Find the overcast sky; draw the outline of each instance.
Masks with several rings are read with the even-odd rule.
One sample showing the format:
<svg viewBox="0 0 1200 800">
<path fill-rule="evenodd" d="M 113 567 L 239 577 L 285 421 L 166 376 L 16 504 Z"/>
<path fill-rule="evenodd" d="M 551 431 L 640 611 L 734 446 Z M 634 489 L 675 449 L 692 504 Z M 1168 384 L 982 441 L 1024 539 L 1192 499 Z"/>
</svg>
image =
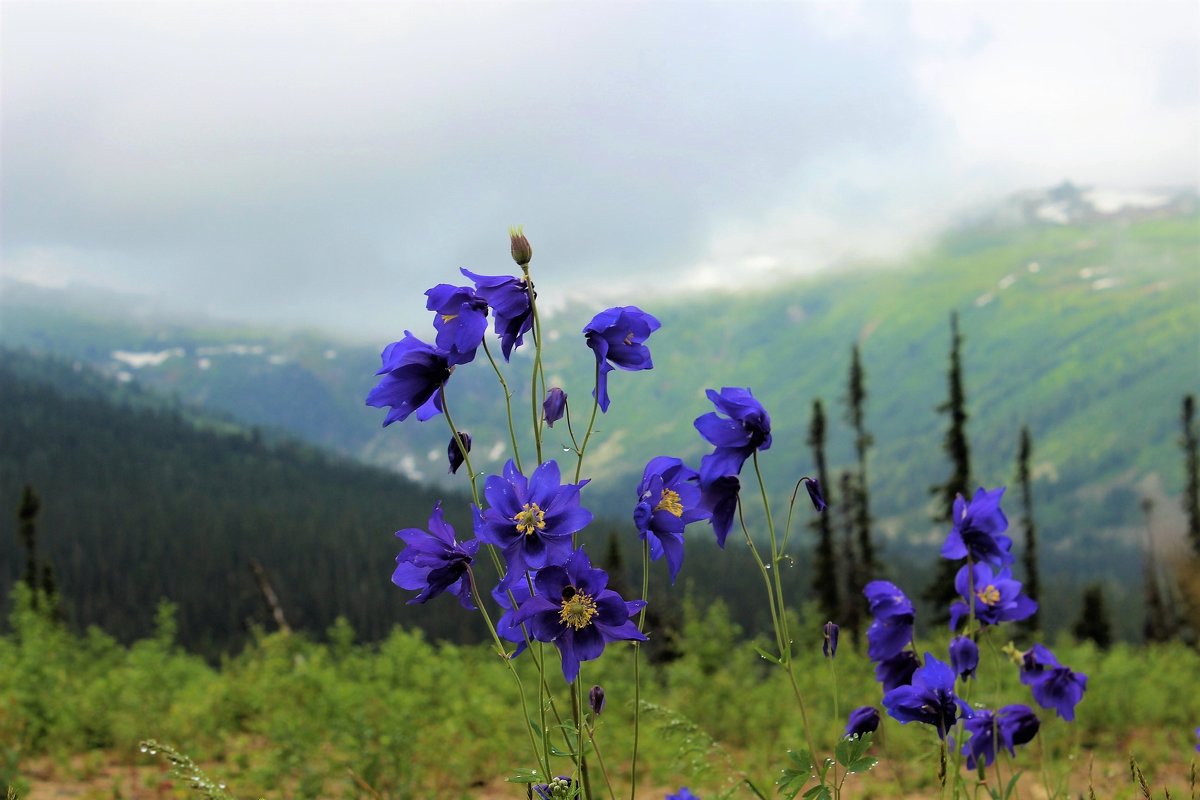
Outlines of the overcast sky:
<svg viewBox="0 0 1200 800">
<path fill-rule="evenodd" d="M 78 282 L 154 294 L 169 305 L 264 322 L 296 321 L 371 338 L 425 325 L 420 292 L 437 282 L 454 281 L 461 265 L 483 273 L 508 272 L 506 226 L 522 222 L 535 248 L 534 269 L 544 294 L 628 286 L 624 302 L 696 285 L 744 285 L 776 270 L 811 272 L 851 256 L 899 253 L 964 207 L 1022 188 L 1062 181 L 1128 188 L 1196 185 L 1200 166 L 1200 6 L 1193 2 L 801 3 L 545 3 L 21 2 L 0 2 L 2 274 L 47 285 Z"/>
</svg>

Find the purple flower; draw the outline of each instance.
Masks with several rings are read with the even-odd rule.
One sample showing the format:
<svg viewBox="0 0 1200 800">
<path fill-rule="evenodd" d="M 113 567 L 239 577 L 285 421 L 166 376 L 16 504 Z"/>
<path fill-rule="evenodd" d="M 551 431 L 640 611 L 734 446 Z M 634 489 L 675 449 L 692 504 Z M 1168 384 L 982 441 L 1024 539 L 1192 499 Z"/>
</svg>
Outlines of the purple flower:
<svg viewBox="0 0 1200 800">
<path fill-rule="evenodd" d="M 1011 570 L 1006 567 L 995 573 L 988 563 L 974 563 L 969 573 L 966 564 L 959 570 L 955 579 L 955 588 L 964 599 L 970 595 L 973 585 L 975 618 L 984 625 L 996 625 L 1003 622 L 1024 620 L 1037 610 L 1037 603 L 1021 593 L 1023 584 L 1011 578 Z M 952 602 L 950 609 L 950 630 L 957 629 L 959 621 L 970 614 L 967 603 L 963 600 Z"/>
<path fill-rule="evenodd" d="M 962 746 L 961 753 L 967 756 L 967 767 L 973 770 L 981 760 L 984 767 L 992 765 L 999 746 L 1007 749 L 1011 756 L 1015 756 L 1015 746 L 1025 744 L 1032 740 L 1039 730 L 1040 722 L 1029 707 L 1021 704 L 1007 705 L 995 712 L 988 709 L 976 709 L 971 716 L 965 719 L 964 726 L 971 736 Z"/>
<path fill-rule="evenodd" d="M 869 658 L 874 661 L 884 661 L 896 656 L 912 641 L 915 612 L 911 601 L 899 587 L 888 581 L 877 580 L 868 583 L 864 588 L 864 594 L 868 600 L 870 612 L 875 619 L 867 632 Z"/>
<path fill-rule="evenodd" d="M 941 551 L 942 558 L 958 559 L 970 556 L 972 562 L 986 562 L 1001 568 L 1014 562 L 1015 558 L 1011 553 L 1012 539 L 1002 533 L 1008 528 L 1008 521 L 1000 506 L 1000 500 L 1006 488 L 1002 487 L 989 491 L 979 488 L 969 505 L 960 494 L 954 501 L 952 514 L 953 524 Z"/>
<path fill-rule="evenodd" d="M 802 479 L 815 510 L 819 513 L 824 511 L 828 506 L 821 492 L 819 480 L 815 478 L 806 477 Z"/>
<path fill-rule="evenodd" d="M 1087 675 L 1075 672 L 1060 664 L 1050 650 L 1040 644 L 1036 644 L 1022 655 L 1020 679 L 1023 684 L 1030 686 L 1034 698 L 1042 708 L 1053 709 L 1065 721 L 1073 721 L 1075 707 L 1081 700 L 1087 685 Z"/>
<path fill-rule="evenodd" d="M 552 427 L 554 422 L 558 421 L 563 417 L 567 399 L 566 393 L 560 388 L 554 387 L 548 391 L 543 404 L 544 419 L 548 427 Z"/>
<path fill-rule="evenodd" d="M 728 533 L 731 529 L 737 510 L 740 487 L 740 480 L 736 475 L 720 476 L 701 488 L 701 506 L 708 515 L 719 546 L 723 549 Z"/>
<path fill-rule="evenodd" d="M 748 388 L 724 387 L 719 393 L 711 389 L 705 393 L 718 410 L 698 417 L 693 423 L 704 439 L 715 446 L 714 452 L 703 457 L 700 469 L 702 487 L 723 476 L 738 475 L 745 461 L 757 450 L 766 450 L 771 446 L 770 418 L 764 407 L 753 396 Z"/>
<path fill-rule="evenodd" d="M 570 555 L 572 536 L 592 521 L 592 513 L 579 505 L 579 491 L 586 482 L 562 485 L 559 465 L 554 461 L 543 462 L 528 479 L 518 471 L 510 459 L 504 466 L 502 476 L 489 476 L 485 483 L 484 494 L 489 506 L 486 510 L 476 509 L 475 530 L 478 538 L 503 549 L 508 571 L 502 584 L 506 589 L 519 579 L 527 569 L 539 569 L 553 563 L 561 563 Z"/>
<path fill-rule="evenodd" d="M 672 585 L 676 578 L 684 556 L 684 542 L 683 535 L 686 525 L 709 517 L 710 513 L 701 507 L 701 492 L 697 484 L 698 474 L 676 458 L 661 456 L 653 459 L 646 465 L 638 490 L 639 501 L 634 511 L 633 518 L 642 538 L 648 542 L 651 561 L 666 556 Z"/>
<path fill-rule="evenodd" d="M 701 800 L 698 796 L 693 793 L 686 787 L 681 787 L 677 793 L 667 795 L 664 800 Z"/>
<path fill-rule="evenodd" d="M 499 606 L 505 610 L 495 624 L 497 634 L 502 638 L 517 645 L 511 657 L 518 657 L 526 648 L 528 643 L 525 631 L 520 623 L 515 621 L 517 609 L 533 595 L 526 580 L 514 580 L 510 586 L 497 585 L 492 592 L 492 596 Z"/>
<path fill-rule="evenodd" d="M 468 363 L 472 361 L 487 329 L 487 302 L 468 287 L 457 287 L 447 284 L 439 284 L 425 292 L 427 298 L 427 309 L 435 312 L 434 325 L 437 332 L 435 343 L 438 349 L 446 353 L 448 362 L 452 365 Z"/>
<path fill-rule="evenodd" d="M 626 602 L 614 591 L 607 589 L 608 576 L 603 570 L 594 568 L 581 547 L 570 556 L 564 565 L 552 565 L 539 570 L 533 578 L 537 593 L 522 605 L 513 621 L 525 622 L 532 638 L 544 642 L 553 642 L 560 651 L 564 676 L 568 683 L 573 683 L 578 674 L 581 662 L 597 659 L 608 642 L 623 640 L 648 641 L 631 619 L 645 605 L 645 601 Z"/>
<path fill-rule="evenodd" d="M 964 636 L 957 636 L 950 642 L 949 649 L 950 663 L 954 672 L 962 679 L 973 677 L 979 661 L 979 649 L 977 645 L 971 638 Z"/>
<path fill-rule="evenodd" d="M 602 713 L 606 703 L 605 692 L 602 686 L 598 685 L 593 685 L 589 692 L 589 707 L 591 708 L 593 715 L 598 716 Z"/>
<path fill-rule="evenodd" d="M 447 450 L 450 474 L 456 474 L 457 470 L 464 462 L 466 453 L 470 452 L 472 445 L 472 441 L 469 434 L 462 431 L 457 431 L 457 437 L 450 438 Z M 459 439 L 461 439 L 462 443 L 465 448 L 465 454 L 459 447 Z"/>
<path fill-rule="evenodd" d="M 446 591 L 457 596 L 464 607 L 473 610 L 475 606 L 471 597 L 469 580 L 464 580 L 479 546 L 478 539 L 460 544 L 456 541 L 454 528 L 444 521 L 440 502 L 435 505 L 428 523 L 429 531 L 415 528 L 406 529 L 396 532 L 396 536 L 404 541 L 406 546 L 397 557 L 397 565 L 391 581 L 401 588 L 421 591 L 409 604 L 424 603 Z"/>
<path fill-rule="evenodd" d="M 904 724 L 915 721 L 933 725 L 937 730 L 940 738 L 944 738 L 953 726 L 958 717 L 960 701 L 953 691 L 955 677 L 949 666 L 933 657 L 931 653 L 925 653 L 925 666 L 918 669 L 913 673 L 911 685 L 898 687 L 885 693 L 882 701 L 891 716 Z"/>
<path fill-rule="evenodd" d="M 899 653 L 887 659 L 880 660 L 876 665 L 874 672 L 875 678 L 882 686 L 884 692 L 903 686 L 911 684 L 913 675 L 920 665 L 915 654 L 912 650 L 903 650 Z"/>
<path fill-rule="evenodd" d="M 583 329 L 588 347 L 594 351 L 598 370 L 597 385 L 593 393 L 602 412 L 606 412 L 609 406 L 609 398 L 607 390 L 607 376 L 616 366 L 629 371 L 648 370 L 653 368 L 650 350 L 643 344 L 650 335 L 661 327 L 660 322 L 651 315 L 634 306 L 610 308 L 597 314 Z"/>
<path fill-rule="evenodd" d="M 839 633 L 839 626 L 831 621 L 827 621 L 823 627 L 823 642 L 822 647 L 824 656 L 830 658 L 835 657 L 838 643 Z"/>
<path fill-rule="evenodd" d="M 528 284 L 525 280 L 507 276 L 492 276 L 478 275 L 463 268 L 459 271 L 476 284 L 476 293 L 484 299 L 493 312 L 495 333 L 500 336 L 503 357 L 508 361 L 512 350 L 523 343 L 523 334 L 531 330 L 533 319 Z"/>
<path fill-rule="evenodd" d="M 382 366 L 375 374 L 383 376 L 380 381 L 367 395 L 366 404 L 373 407 L 392 407 L 383 423 L 385 427 L 398 420 L 402 421 L 415 411 L 418 420 L 424 421 L 442 412 L 439 391 L 453 371 L 445 353 L 419 340 L 406 330 L 403 340 L 389 344 L 382 352 Z"/>
<path fill-rule="evenodd" d="M 855 709 L 850 713 L 845 730 L 844 737 L 861 736 L 877 730 L 881 720 L 878 710 L 870 705 Z"/>
</svg>

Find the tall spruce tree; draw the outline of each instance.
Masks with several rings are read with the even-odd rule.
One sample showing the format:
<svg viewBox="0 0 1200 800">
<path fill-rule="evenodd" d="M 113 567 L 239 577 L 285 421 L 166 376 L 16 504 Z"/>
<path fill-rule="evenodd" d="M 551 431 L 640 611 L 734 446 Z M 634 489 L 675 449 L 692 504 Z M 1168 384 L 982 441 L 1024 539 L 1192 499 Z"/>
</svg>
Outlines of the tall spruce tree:
<svg viewBox="0 0 1200 800">
<path fill-rule="evenodd" d="M 1028 632 L 1039 630 L 1040 604 L 1040 583 L 1037 558 L 1036 529 L 1033 513 L 1030 461 L 1032 450 L 1031 438 L 1028 426 L 1022 426 L 1020 437 L 1017 465 L 1017 477 L 1021 491 L 1022 513 L 1022 525 L 1024 532 L 1023 562 L 1025 574 L 1024 590 L 1026 595 L 1039 603 L 1039 610 L 1021 622 L 1022 628 Z"/>
<path fill-rule="evenodd" d="M 1143 627 L 1143 637 L 1146 642 L 1161 642 L 1171 638 L 1171 628 L 1170 617 L 1161 587 L 1160 577 L 1155 550 L 1152 525 L 1154 500 L 1144 496 L 1140 504 L 1145 518 L 1146 534 L 1146 542 L 1143 560 L 1143 585 L 1145 612 Z"/>
<path fill-rule="evenodd" d="M 856 342 L 852 347 L 852 355 L 848 381 L 848 389 L 846 399 L 846 420 L 853 428 L 855 435 L 855 448 L 858 464 L 852 501 L 860 566 L 864 576 L 873 574 L 877 565 L 871 533 L 872 519 L 870 509 L 866 462 L 868 450 L 873 443 L 873 438 L 865 428 L 865 408 L 867 396 L 859 346 Z M 849 498 L 844 498 L 842 502 L 850 502 Z"/>
<path fill-rule="evenodd" d="M 950 314 L 951 342 L 948 375 L 948 398 L 936 410 L 949 417 L 949 425 L 943 440 L 943 447 L 952 464 L 952 471 L 946 482 L 931 487 L 931 491 L 937 498 L 937 509 L 933 518 L 936 523 L 951 523 L 954 499 L 960 495 L 969 500 L 971 482 L 970 451 L 966 433 L 967 412 L 961 360 L 962 337 L 959 332 L 957 311 Z M 949 619 L 948 606 L 955 598 L 954 578 L 966 559 L 952 560 L 942 559 L 934 581 L 925 591 L 924 597 L 936 606 L 939 620 Z"/>
<path fill-rule="evenodd" d="M 18 519 L 18 536 L 26 552 L 26 566 L 23 578 L 30 592 L 34 609 L 38 608 L 39 596 L 39 565 L 37 553 L 37 518 L 40 508 L 40 501 L 32 486 L 25 485 L 22 491 L 17 513 Z"/>
<path fill-rule="evenodd" d="M 1080 617 L 1073 628 L 1073 635 L 1079 640 L 1091 640 L 1101 649 L 1108 649 L 1112 642 L 1111 623 L 1101 584 L 1090 584 L 1083 593 Z"/>
<path fill-rule="evenodd" d="M 866 611 L 866 600 L 861 590 L 863 583 L 863 573 L 856 551 L 855 534 L 856 530 L 854 513 L 850 504 L 843 500 L 839 522 L 842 532 L 842 566 L 841 577 L 845 591 L 839 623 L 843 630 L 848 630 L 855 644 L 859 642 L 861 623 Z M 848 497 L 853 491 L 854 478 L 852 473 L 848 470 L 840 472 L 839 483 L 839 494 L 844 498 Z"/>
<path fill-rule="evenodd" d="M 1185 454 L 1185 488 L 1183 500 L 1184 509 L 1188 524 L 1188 533 L 1194 552 L 1200 557 L 1200 473 L 1200 456 L 1198 456 L 1198 439 L 1194 421 L 1195 411 L 1195 398 L 1193 394 L 1184 395 L 1182 403 L 1182 422 L 1183 432 L 1180 442 Z"/>
<path fill-rule="evenodd" d="M 839 576 L 831 517 L 828 513 L 816 514 L 809 524 L 817 533 L 817 542 L 814 555 L 813 587 L 824 619 L 838 621 L 841 613 L 840 603 Z M 828 480 L 825 452 L 825 438 L 826 434 L 825 417 L 821 400 L 814 398 L 807 442 L 812 451 L 817 477 L 824 492 L 827 503 L 832 504 L 831 486 Z"/>
</svg>

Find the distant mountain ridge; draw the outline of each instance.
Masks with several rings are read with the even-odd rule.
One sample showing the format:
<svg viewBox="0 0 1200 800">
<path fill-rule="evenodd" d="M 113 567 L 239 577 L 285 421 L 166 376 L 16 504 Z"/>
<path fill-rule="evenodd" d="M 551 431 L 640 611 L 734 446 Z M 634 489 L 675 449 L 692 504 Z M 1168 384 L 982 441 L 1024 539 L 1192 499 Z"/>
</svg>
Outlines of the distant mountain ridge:
<svg viewBox="0 0 1200 800">
<path fill-rule="evenodd" d="M 1200 216 L 1186 192 L 1164 203 L 1104 214 L 1088 191 L 1067 185 L 1023 201 L 1035 217 L 1007 225 L 988 220 L 953 231 L 897 268 L 827 274 L 758 292 L 741 288 L 671 300 L 651 282 L 647 296 L 627 299 L 660 317 L 664 326 L 650 341 L 656 368 L 649 373 L 612 373 L 613 409 L 601 419 L 586 474 L 597 479 L 589 490 L 620 518 L 627 515 L 633 486 L 647 458 L 668 452 L 696 463 L 705 449 L 690 422 L 709 409 L 702 390 L 723 385 L 750 386 L 773 414 L 776 444 L 763 458 L 778 496 L 811 467 L 805 439 L 812 397 L 822 397 L 831 420 L 831 464 L 844 467 L 851 461 L 849 435 L 840 421 L 850 343 L 861 344 L 868 390 L 867 424 L 875 439 L 869 472 L 880 532 L 894 547 L 929 547 L 939 533 L 929 522 L 929 486 L 942 480 L 949 469 L 939 449 L 944 422 L 933 410 L 944 399 L 949 311 L 958 310 L 965 339 L 964 360 L 976 480 L 990 487 L 1011 482 L 1019 425 L 1029 423 L 1034 437 L 1037 513 L 1048 548 L 1073 549 L 1084 543 L 1108 543 L 1080 555 L 1107 575 L 1135 575 L 1139 565 L 1123 554 L 1143 535 L 1137 497 L 1147 493 L 1168 511 L 1181 485 L 1181 460 L 1176 443 L 1180 396 L 1200 389 Z M 232 415 L 245 423 L 282 428 L 316 444 L 428 481 L 444 477 L 447 432 L 443 419 L 379 428 L 384 412 L 362 406 L 385 341 L 366 347 L 313 334 L 181 325 L 72 310 L 7 292 L 0 306 L 0 343 L 53 353 Z M 474 434 L 478 467 L 498 471 L 508 435 L 494 375 L 483 358 L 458 369 L 447 388 L 457 422 Z M 575 303 L 547 319 L 546 376 L 567 390 L 576 426 L 586 425 L 594 365 L 578 331 L 597 309 Z M 527 348 L 507 367 L 519 425 L 529 417 Z M 1064 217 L 1037 220 L 1046 204 L 1065 204 Z M 458 280 L 450 268 L 438 280 Z M 550 441 L 566 438 L 556 425 Z M 431 339 L 432 328 L 413 333 Z"/>
</svg>

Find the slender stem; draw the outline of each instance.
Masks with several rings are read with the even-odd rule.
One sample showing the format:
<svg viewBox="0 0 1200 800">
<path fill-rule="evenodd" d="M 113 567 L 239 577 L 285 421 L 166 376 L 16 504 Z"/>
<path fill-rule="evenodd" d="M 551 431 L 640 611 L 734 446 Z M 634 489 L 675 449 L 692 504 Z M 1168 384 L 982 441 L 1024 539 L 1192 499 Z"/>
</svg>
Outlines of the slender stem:
<svg viewBox="0 0 1200 800">
<path fill-rule="evenodd" d="M 544 399 L 538 389 L 538 377 L 541 370 L 542 350 L 543 343 L 536 303 L 536 295 L 528 264 L 522 266 L 529 298 L 532 319 L 531 330 L 535 346 L 534 366 L 531 372 L 531 407 L 532 427 L 534 435 L 537 463 L 541 464 L 543 460 L 542 454 L 541 419 L 539 412 L 539 398 Z"/>
<path fill-rule="evenodd" d="M 480 501 L 476 483 L 476 475 L 469 457 L 468 450 L 451 416 L 448 406 L 445 393 L 445 385 L 439 386 L 439 392 L 443 413 L 451 430 L 452 438 L 456 443 L 467 467 L 471 491 L 476 507 L 480 507 Z"/>
<path fill-rule="evenodd" d="M 595 727 L 593 718 L 593 723 L 587 727 L 588 735 L 605 781 L 610 800 L 616 800 L 616 797 L 612 782 L 600 750 L 599 745 L 595 738 Z"/>
<path fill-rule="evenodd" d="M 512 413 L 511 400 L 512 394 L 502 373 L 489 348 L 485 336 L 483 343 L 485 353 L 494 370 L 501 385 L 505 398 L 508 425 L 513 451 L 514 461 L 518 471 L 524 473 L 522 466 Z"/>
<path fill-rule="evenodd" d="M 582 664 L 572 689 L 572 708 L 577 736 L 576 760 L 580 778 L 581 796 L 582 800 L 587 800 L 591 797 L 590 784 L 584 751 L 584 702 L 583 697 Z"/>
<path fill-rule="evenodd" d="M 578 458 L 574 482 L 578 483 L 579 481 L 586 448 L 594 429 L 594 425 L 599 406 L 598 393 L 599 387 L 600 365 L 598 361 L 596 368 L 596 379 L 593 404 L 589 422 L 582 444 L 578 450 Z"/>
<path fill-rule="evenodd" d="M 754 544 L 746 526 L 741 503 L 739 497 L 738 506 L 739 521 L 747 543 L 763 578 L 769 602 L 769 610 L 771 615 L 773 631 L 775 635 L 777 648 L 782 657 L 784 650 L 780 632 L 780 627 L 774 595 L 774 591 L 769 573 Z"/>
<path fill-rule="evenodd" d="M 631 779 L 630 800 L 635 800 L 637 782 L 636 775 L 640 730 L 640 642 L 634 641 L 634 701 L 633 744 L 630 771 Z M 642 601 L 648 601 L 649 544 L 647 539 L 643 538 L 642 559 L 642 566 L 643 576 L 641 596 Z M 644 624 L 646 616 L 646 606 L 643 606 L 639 614 L 637 626 L 639 633 L 644 633 Z"/>
<path fill-rule="evenodd" d="M 794 508 L 797 500 L 799 488 L 807 478 L 802 478 L 796 483 L 788 508 L 788 513 L 785 525 L 785 531 L 783 539 L 780 545 L 781 552 L 785 552 L 790 537 L 790 533 Z"/>
<path fill-rule="evenodd" d="M 508 655 L 506 647 L 500 639 L 483 602 L 479 592 L 473 571 L 468 566 L 467 573 L 473 599 L 483 618 L 494 643 L 497 648 L 497 652 L 509 670 L 517 684 L 522 710 L 522 716 L 530 741 L 530 745 L 539 761 L 539 766 L 545 771 L 545 775 L 550 776 L 550 766 L 548 760 L 543 760 L 543 755 L 535 740 L 528 709 L 526 697 L 522 682 Z"/>
</svg>

